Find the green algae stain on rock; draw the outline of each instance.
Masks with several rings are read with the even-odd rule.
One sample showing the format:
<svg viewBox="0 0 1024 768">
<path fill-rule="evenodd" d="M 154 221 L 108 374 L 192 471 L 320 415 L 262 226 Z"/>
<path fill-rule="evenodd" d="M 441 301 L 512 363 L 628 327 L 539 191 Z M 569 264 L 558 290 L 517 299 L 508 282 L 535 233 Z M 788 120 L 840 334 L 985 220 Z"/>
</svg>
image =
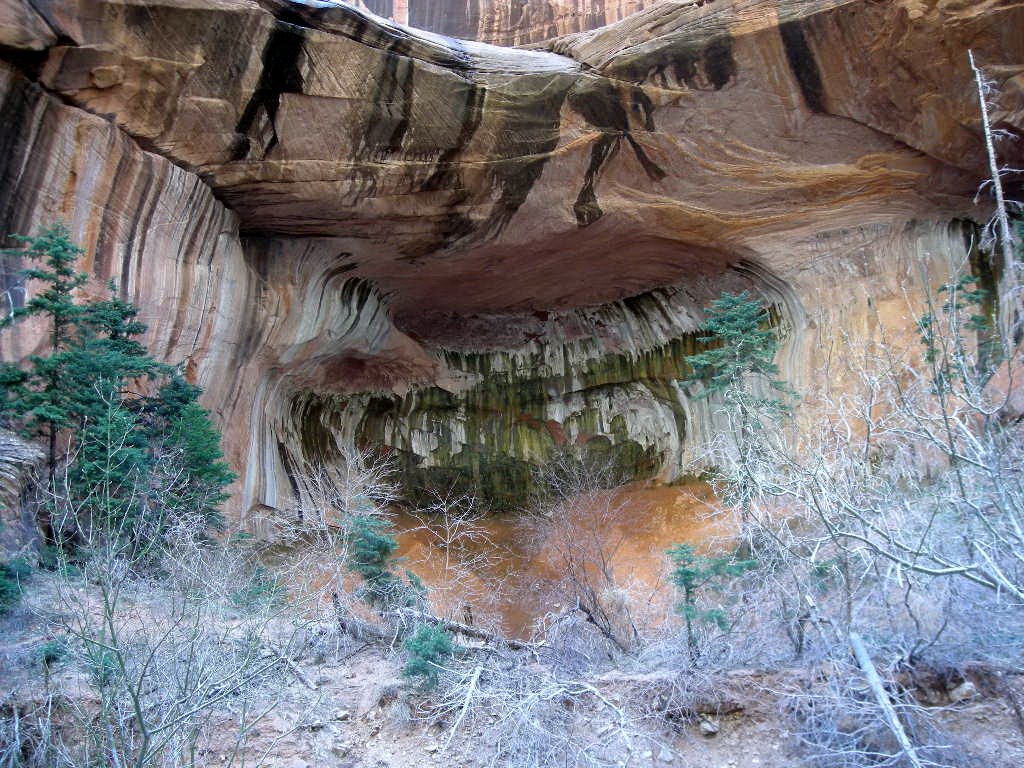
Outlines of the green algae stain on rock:
<svg viewBox="0 0 1024 768">
<path fill-rule="evenodd" d="M 403 392 L 358 393 L 345 396 L 298 393 L 290 415 L 302 454 L 281 461 L 291 468 L 341 461 L 342 445 L 379 451 L 394 460 L 408 499 L 423 500 L 434 489 L 473 493 L 492 509 L 519 509 L 529 504 L 539 473 L 556 453 L 568 449 L 608 464 L 622 481 L 652 478 L 671 483 L 690 471 L 691 444 L 712 429 L 711 407 L 704 398 L 692 398 L 683 382 L 692 374 L 686 359 L 708 347 L 700 339 L 699 320 L 703 297 L 677 289 L 662 289 L 550 319 L 546 314 L 534 325 L 523 326 L 523 343 L 510 334 L 508 347 L 486 351 L 434 348 L 442 376 L 433 381 L 445 383 L 415 385 Z M 773 308 L 773 325 L 780 319 L 778 308 Z"/>
<path fill-rule="evenodd" d="M 453 488 L 477 494 L 493 509 L 517 509 L 527 503 L 534 488 L 535 474 L 555 451 L 569 444 L 614 467 L 616 475 L 626 479 L 651 478 L 660 472 L 667 462 L 676 460 L 687 431 L 685 396 L 677 382 L 689 373 L 684 358 L 700 347 L 692 333 L 638 355 L 612 354 L 588 359 L 559 373 L 544 365 L 524 366 L 501 354 L 448 354 L 448 366 L 461 365 L 460 372 L 479 378 L 476 384 L 456 394 L 437 387 L 414 388 L 404 396 L 355 396 L 347 402 L 348 418 L 359 418 L 354 431 L 357 444 L 385 449 L 396 460 L 408 495 L 415 498 L 431 488 Z"/>
</svg>

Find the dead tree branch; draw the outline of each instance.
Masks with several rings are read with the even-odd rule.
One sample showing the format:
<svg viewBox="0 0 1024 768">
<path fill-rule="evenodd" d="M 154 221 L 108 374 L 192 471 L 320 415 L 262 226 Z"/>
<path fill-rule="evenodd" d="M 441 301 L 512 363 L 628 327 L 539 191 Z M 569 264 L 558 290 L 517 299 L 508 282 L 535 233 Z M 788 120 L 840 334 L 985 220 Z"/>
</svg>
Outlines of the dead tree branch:
<svg viewBox="0 0 1024 768">
<path fill-rule="evenodd" d="M 1013 331 L 1022 314 L 1021 300 L 1018 291 L 1016 268 L 1013 251 L 1013 237 L 1010 227 L 1008 213 L 1001 180 L 1001 173 L 995 151 L 986 96 L 986 84 L 982 74 L 975 61 L 972 50 L 968 50 L 968 56 L 977 87 L 986 151 L 996 207 L 995 215 L 996 221 L 998 249 L 1002 252 L 1002 265 L 1001 286 L 999 292 L 999 317 L 1000 331 L 1004 346 L 1007 351 L 1013 348 Z"/>
<path fill-rule="evenodd" d="M 900 745 L 902 750 L 914 768 L 922 768 L 922 764 L 918 757 L 914 748 L 902 725 L 871 659 L 859 635 L 852 631 L 849 635 L 849 641 L 859 665 L 863 672 L 877 702 L 884 713 L 889 726 Z"/>
</svg>

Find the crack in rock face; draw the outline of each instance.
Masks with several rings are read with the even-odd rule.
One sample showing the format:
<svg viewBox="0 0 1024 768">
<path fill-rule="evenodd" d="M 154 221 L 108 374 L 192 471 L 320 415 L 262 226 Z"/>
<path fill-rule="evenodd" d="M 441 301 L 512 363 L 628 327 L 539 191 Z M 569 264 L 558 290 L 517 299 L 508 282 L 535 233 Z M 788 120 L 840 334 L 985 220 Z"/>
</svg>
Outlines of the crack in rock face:
<svg viewBox="0 0 1024 768">
<path fill-rule="evenodd" d="M 513 506 L 532 468 L 564 444 L 609 454 L 630 476 L 677 479 L 698 441 L 719 427 L 680 385 L 708 301 L 724 290 L 751 290 L 766 301 L 786 335 L 779 366 L 797 389 L 812 380 L 839 339 L 866 337 L 879 311 L 902 323 L 921 294 L 918 274 L 969 260 L 973 234 L 990 210 L 973 196 L 987 169 L 966 50 L 971 49 L 995 82 L 994 120 L 1012 138 L 1024 132 L 1024 7 L 980 2 L 717 0 L 707 3 L 575 3 L 510 0 L 373 0 L 353 5 L 282 0 L 0 0 L 0 234 L 27 233 L 60 217 L 87 253 L 82 265 L 99 287 L 110 278 L 142 309 L 150 347 L 205 388 L 204 402 L 223 425 L 227 455 L 239 475 L 232 511 L 243 514 L 292 505 L 309 463 L 336 461 L 345 445 L 368 444 L 393 453 L 412 485 L 450 481 L 473 486 L 497 506 Z M 20 328 L 0 335 L 3 358 L 20 359 L 40 348 L 38 329 Z M 1024 141 L 1000 146 L 1008 165 L 1024 164 Z M 17 258 L 5 257 L 0 283 L 17 290 Z"/>
</svg>

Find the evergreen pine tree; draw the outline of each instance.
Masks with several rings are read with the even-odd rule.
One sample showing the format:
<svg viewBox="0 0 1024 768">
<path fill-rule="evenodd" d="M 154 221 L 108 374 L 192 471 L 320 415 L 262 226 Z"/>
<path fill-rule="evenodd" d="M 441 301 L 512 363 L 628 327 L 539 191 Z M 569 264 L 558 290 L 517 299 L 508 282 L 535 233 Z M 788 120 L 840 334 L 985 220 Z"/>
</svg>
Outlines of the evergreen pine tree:
<svg viewBox="0 0 1024 768">
<path fill-rule="evenodd" d="M 746 378 L 753 376 L 762 377 L 773 390 L 788 392 L 786 384 L 778 379 L 779 371 L 774 359 L 779 347 L 779 340 L 775 331 L 768 326 L 769 316 L 761 300 L 752 297 L 747 290 L 737 294 L 722 293 L 719 298 L 712 301 L 706 311 L 705 335 L 698 337 L 699 342 L 718 345 L 686 358 L 693 371 L 688 380 L 704 382 L 706 395 L 742 389 Z"/>
<path fill-rule="evenodd" d="M 187 405 L 197 401 L 202 392 L 201 388 L 188 382 L 180 373 L 174 372 L 165 384 L 161 387 L 157 396 L 147 401 L 145 407 L 150 419 L 150 430 L 165 430 L 168 426 Z"/>
<path fill-rule="evenodd" d="M 42 283 L 41 289 L 22 307 L 14 309 L 2 325 L 8 325 L 30 316 L 45 316 L 51 323 L 49 355 L 30 355 L 25 366 L 0 365 L 0 392 L 5 420 L 20 423 L 27 435 L 45 435 L 49 438 L 51 486 L 57 461 L 57 435 L 66 428 L 75 462 L 69 467 L 67 492 L 78 508 L 111 527 L 138 532 L 135 519 L 146 509 L 160 509 L 159 520 L 147 520 L 148 530 L 160 531 L 168 515 L 199 515 L 206 525 L 219 527 L 221 520 L 217 508 L 227 497 L 224 489 L 234 478 L 219 447 L 219 434 L 205 410 L 196 402 L 201 390 L 175 374 L 153 398 L 129 391 L 136 380 L 145 387 L 172 370 L 153 359 L 138 338 L 147 330 L 134 305 L 120 297 L 112 281 L 106 298 L 76 304 L 73 294 L 88 277 L 74 271 L 74 262 L 83 252 L 71 243 L 67 229 L 59 224 L 32 238 L 20 238 L 30 245 L 21 253 L 44 266 L 25 270 L 25 279 Z M 157 465 L 166 467 L 173 461 L 173 483 L 154 476 Z"/>
<path fill-rule="evenodd" d="M 210 419 L 208 413 L 194 399 L 181 408 L 171 422 L 164 444 L 179 458 L 183 481 L 178 487 L 174 504 L 182 509 L 201 515 L 208 526 L 218 530 L 223 528 L 223 520 L 217 508 L 228 498 L 225 488 L 235 479 L 235 475 L 224 460 L 220 444 L 220 434 Z"/>
<path fill-rule="evenodd" d="M 765 389 L 787 395 L 793 394 L 779 377 L 779 371 L 774 359 L 781 344 L 775 330 L 769 327 L 769 315 L 762 302 L 745 291 L 738 294 L 722 293 L 706 310 L 705 335 L 698 337 L 702 343 L 718 345 L 686 358 L 692 370 L 688 382 L 702 382 L 705 397 L 720 396 L 730 419 L 735 456 L 723 456 L 723 466 L 718 467 L 725 477 L 725 501 L 740 508 L 741 524 L 740 554 L 745 557 L 753 548 L 749 522 L 752 502 L 757 490 L 752 484 L 747 467 L 757 460 L 759 441 L 772 423 L 791 409 L 781 397 L 766 396 L 755 391 Z"/>
<path fill-rule="evenodd" d="M 147 329 L 145 324 L 137 320 L 138 308 L 116 296 L 116 285 L 112 281 L 109 285 L 110 296 L 106 299 L 90 301 L 81 307 L 73 342 L 65 355 L 66 386 L 70 393 L 70 406 L 81 428 L 91 419 L 102 418 L 111 389 L 124 396 L 131 381 L 147 377 L 153 377 L 171 370 L 152 358 L 145 347 L 138 339 Z"/>
<path fill-rule="evenodd" d="M 225 490 L 236 477 L 224 459 L 220 444 L 220 434 L 207 412 L 197 401 L 203 390 L 187 381 L 176 371 L 163 385 L 156 396 L 145 400 L 142 406 L 146 433 L 152 445 L 169 460 L 164 479 L 168 500 L 181 513 L 195 513 L 201 516 L 209 527 L 220 529 L 224 524 L 217 507 L 229 497 Z"/>
<path fill-rule="evenodd" d="M 76 457 L 68 473 L 68 495 L 78 511 L 88 516 L 87 525 L 101 525 L 104 530 L 129 537 L 137 533 L 148 465 L 147 444 L 137 425 L 137 416 L 124 406 L 116 387 L 98 381 L 97 405 L 76 436 Z"/>
<path fill-rule="evenodd" d="M 73 414 L 66 384 L 66 351 L 73 337 L 75 323 L 82 311 L 74 300 L 74 292 L 88 280 L 88 275 L 76 271 L 75 264 L 83 251 L 72 243 L 69 232 L 63 224 L 58 223 L 32 237 L 15 236 L 29 246 L 25 250 L 12 252 L 30 261 L 43 263 L 23 270 L 22 275 L 25 280 L 41 283 L 41 287 L 22 307 L 15 307 L 9 315 L 0 321 L 0 327 L 7 327 L 28 317 L 41 316 L 50 320 L 49 356 L 32 355 L 29 359 L 30 370 L 16 373 L 14 367 L 6 366 L 0 377 L 4 382 L 4 394 L 9 397 L 13 411 L 26 419 L 25 430 L 29 435 L 46 434 L 48 441 L 48 455 L 51 478 L 56 462 L 58 432 L 72 422 Z"/>
</svg>

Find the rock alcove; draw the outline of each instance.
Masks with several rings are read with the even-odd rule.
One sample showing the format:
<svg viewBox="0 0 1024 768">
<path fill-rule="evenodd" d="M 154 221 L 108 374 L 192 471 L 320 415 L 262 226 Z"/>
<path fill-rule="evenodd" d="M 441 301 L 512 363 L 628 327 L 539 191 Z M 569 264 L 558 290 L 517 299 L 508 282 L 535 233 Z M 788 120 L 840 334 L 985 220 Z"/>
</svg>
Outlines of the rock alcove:
<svg viewBox="0 0 1024 768">
<path fill-rule="evenodd" d="M 997 125 L 1018 138 L 1024 125 L 1024 9 L 1011 3 L 838 0 L 732 0 L 576 5 L 501 0 L 380 2 L 365 9 L 338 3 L 273 0 L 0 0 L 0 232 L 26 232 L 61 217 L 89 255 L 84 265 L 99 286 L 111 277 L 142 308 L 152 350 L 185 366 L 224 428 L 228 456 L 241 475 L 232 501 L 240 515 L 287 506 L 302 492 L 302 466 L 334 458 L 348 441 L 393 449 L 410 476 L 468 477 L 498 503 L 506 502 L 530 467 L 563 441 L 595 441 L 639 475 L 674 480 L 709 418 L 677 385 L 705 303 L 720 290 L 750 289 L 765 297 L 788 330 L 782 370 L 799 388 L 847 337 L 869 336 L 879 313 L 898 313 L 925 263 L 941 268 L 970 258 L 974 232 L 988 212 L 974 197 L 986 169 L 970 69 L 959 53 L 970 48 L 998 82 Z M 3 336 L 3 355 L 20 358 L 41 343 L 30 327 Z M 3 288 L 12 288 L 17 262 L 7 261 Z M 384 19 L 401 13 L 414 28 Z"/>
</svg>

